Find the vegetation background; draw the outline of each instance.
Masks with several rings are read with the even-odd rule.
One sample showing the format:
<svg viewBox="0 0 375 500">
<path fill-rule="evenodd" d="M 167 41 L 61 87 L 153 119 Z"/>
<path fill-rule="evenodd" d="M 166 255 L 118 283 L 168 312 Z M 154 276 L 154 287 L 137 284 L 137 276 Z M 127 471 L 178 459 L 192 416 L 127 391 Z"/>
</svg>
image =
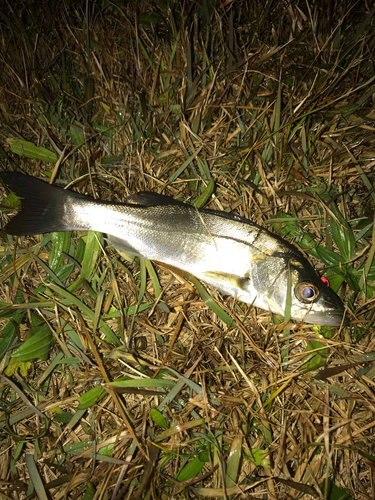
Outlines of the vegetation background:
<svg viewBox="0 0 375 500">
<path fill-rule="evenodd" d="M 100 234 L 53 233 L 21 239 L 0 233 L 0 497 L 16 499 L 182 499 L 186 498 L 323 499 L 374 499 L 374 378 L 375 374 L 374 305 L 375 276 L 374 181 L 375 5 L 366 1 L 246 1 L 232 0 L 46 1 L 0 1 L 0 153 L 2 169 L 21 171 L 101 199 L 124 201 L 128 194 L 143 190 L 162 193 L 192 204 L 238 213 L 273 230 L 302 249 L 345 301 L 351 327 L 328 329 L 296 324 L 224 297 L 193 279 L 144 260 L 131 260 L 107 245 Z M 3 187 L 2 213 L 4 223 L 19 204 L 19 199 Z"/>
</svg>

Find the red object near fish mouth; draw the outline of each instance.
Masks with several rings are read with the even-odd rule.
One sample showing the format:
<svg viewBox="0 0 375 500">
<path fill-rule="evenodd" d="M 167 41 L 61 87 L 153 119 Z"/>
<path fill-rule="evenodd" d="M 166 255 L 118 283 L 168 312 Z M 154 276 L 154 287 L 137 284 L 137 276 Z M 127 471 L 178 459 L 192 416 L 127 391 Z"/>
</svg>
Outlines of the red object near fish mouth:
<svg viewBox="0 0 375 500">
<path fill-rule="evenodd" d="M 321 277 L 322 282 L 324 283 L 329 287 L 330 285 L 329 280 L 327 278 L 323 277 Z"/>
</svg>

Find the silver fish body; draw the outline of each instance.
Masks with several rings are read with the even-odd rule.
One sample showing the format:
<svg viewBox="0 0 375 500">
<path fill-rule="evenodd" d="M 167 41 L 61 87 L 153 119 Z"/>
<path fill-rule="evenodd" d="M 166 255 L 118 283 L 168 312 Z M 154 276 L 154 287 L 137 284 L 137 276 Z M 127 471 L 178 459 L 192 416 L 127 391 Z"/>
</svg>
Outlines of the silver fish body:
<svg viewBox="0 0 375 500">
<path fill-rule="evenodd" d="M 344 306 L 336 294 L 322 282 L 319 276 L 302 254 L 291 244 L 260 226 L 244 218 L 216 211 L 196 208 L 153 193 L 140 193 L 131 199 L 139 204 L 102 202 L 77 193 L 61 189 L 34 178 L 10 172 L 1 172 L 0 176 L 22 199 L 22 211 L 13 218 L 4 229 L 9 233 L 17 235 L 36 234 L 54 231 L 93 230 L 106 233 L 110 242 L 119 249 L 128 253 L 164 263 L 188 272 L 223 292 L 249 304 L 284 315 L 288 293 L 291 299 L 291 316 L 294 320 L 323 325 L 339 325 L 343 322 Z"/>
</svg>

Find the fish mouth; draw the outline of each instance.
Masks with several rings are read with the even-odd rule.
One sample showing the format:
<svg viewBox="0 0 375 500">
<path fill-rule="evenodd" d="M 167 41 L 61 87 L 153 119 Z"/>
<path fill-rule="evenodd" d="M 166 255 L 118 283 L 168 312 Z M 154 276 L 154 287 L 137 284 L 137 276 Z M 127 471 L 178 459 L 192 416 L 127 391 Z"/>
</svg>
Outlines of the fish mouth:
<svg viewBox="0 0 375 500">
<path fill-rule="evenodd" d="M 326 312 L 318 312 L 310 311 L 304 316 L 303 321 L 308 323 L 313 324 L 324 326 L 347 326 L 350 324 L 350 320 L 346 317 L 344 317 L 344 311 Z"/>
</svg>

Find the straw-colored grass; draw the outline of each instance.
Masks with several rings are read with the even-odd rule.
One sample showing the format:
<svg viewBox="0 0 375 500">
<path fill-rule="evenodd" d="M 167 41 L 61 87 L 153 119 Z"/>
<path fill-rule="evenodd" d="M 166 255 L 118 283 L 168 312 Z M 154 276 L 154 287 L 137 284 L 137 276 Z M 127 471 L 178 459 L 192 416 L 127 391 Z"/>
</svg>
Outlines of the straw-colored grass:
<svg viewBox="0 0 375 500">
<path fill-rule="evenodd" d="M 240 214 L 277 232 L 303 250 L 345 302 L 351 325 L 340 329 L 297 325 L 226 297 L 179 272 L 139 259 L 132 261 L 109 246 L 100 234 L 55 234 L 14 239 L 1 231 L 0 268 L 0 495 L 5 498 L 102 499 L 232 498 L 279 499 L 373 499 L 374 441 L 374 292 L 375 288 L 374 91 L 375 8 L 364 2 L 184 2 L 66 2 L 5 2 L 0 14 L 0 144 L 1 168 L 53 179 L 54 183 L 105 200 L 124 201 L 130 193 L 151 190 L 187 202 Z M 2 187 L 3 223 L 14 211 L 18 200 Z"/>
</svg>

